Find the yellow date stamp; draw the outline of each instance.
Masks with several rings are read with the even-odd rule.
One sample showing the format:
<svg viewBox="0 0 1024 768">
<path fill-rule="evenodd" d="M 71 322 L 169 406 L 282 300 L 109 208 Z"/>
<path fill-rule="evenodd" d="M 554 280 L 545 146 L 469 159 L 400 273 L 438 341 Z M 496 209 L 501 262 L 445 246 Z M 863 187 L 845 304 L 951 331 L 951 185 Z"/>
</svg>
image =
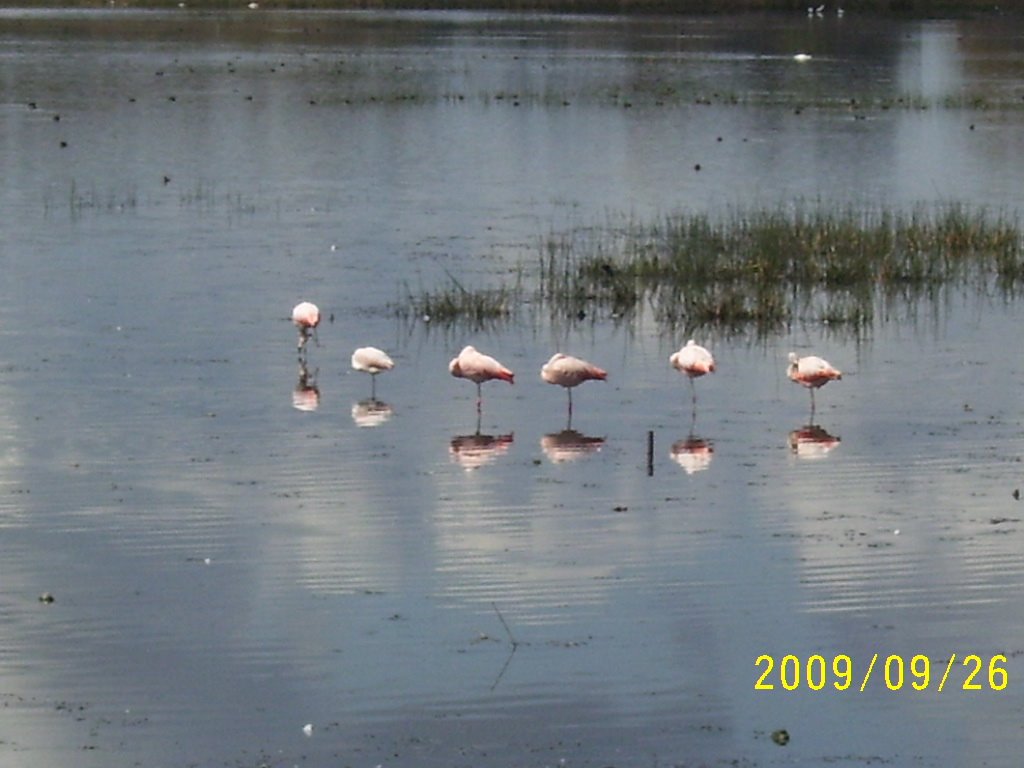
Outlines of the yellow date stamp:
<svg viewBox="0 0 1024 768">
<path fill-rule="evenodd" d="M 780 656 L 761 654 L 755 659 L 755 668 L 758 672 L 753 689 L 760 691 L 835 690 L 840 691 L 855 690 L 864 693 L 873 677 L 891 691 L 910 690 L 921 692 L 931 689 L 940 692 L 954 688 L 965 691 L 1003 691 L 1010 682 L 1006 656 L 999 653 L 985 658 L 976 654 L 959 655 L 953 652 L 949 658 L 935 661 L 923 653 L 908 657 L 897 654 L 884 655 L 877 653 L 858 666 L 850 655 L 840 654 L 829 657 L 814 653 L 805 658 L 791 654 Z"/>
</svg>

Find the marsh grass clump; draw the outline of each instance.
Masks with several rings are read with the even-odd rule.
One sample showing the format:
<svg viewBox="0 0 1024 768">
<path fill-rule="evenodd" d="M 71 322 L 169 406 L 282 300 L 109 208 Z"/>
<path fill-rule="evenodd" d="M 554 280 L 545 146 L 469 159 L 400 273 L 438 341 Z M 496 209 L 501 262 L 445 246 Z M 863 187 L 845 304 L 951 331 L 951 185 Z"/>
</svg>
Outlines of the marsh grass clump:
<svg viewBox="0 0 1024 768">
<path fill-rule="evenodd" d="M 429 323 L 438 323 L 444 325 L 461 325 L 478 330 L 493 326 L 512 319 L 521 303 L 523 294 L 521 275 L 517 274 L 513 284 L 492 288 L 466 288 L 452 273 L 447 273 L 448 283 L 437 290 L 414 293 L 406 286 L 406 298 L 396 306 L 396 315 L 403 318 L 417 318 Z"/>
<path fill-rule="evenodd" d="M 542 247 L 540 293 L 555 315 L 584 315 L 599 310 L 618 316 L 634 311 L 637 305 L 648 301 L 658 321 L 669 325 L 714 326 L 737 330 L 754 326 L 761 334 L 798 319 L 863 329 L 872 323 L 877 301 L 919 297 L 957 286 L 972 285 L 979 290 L 1014 289 L 1024 277 L 1021 230 L 1015 222 L 956 204 L 932 210 L 918 209 L 906 213 L 883 210 L 828 209 L 808 206 L 749 211 L 737 210 L 716 218 L 708 214 L 676 214 L 648 223 L 634 222 L 549 238 Z"/>
<path fill-rule="evenodd" d="M 662 328 L 712 328 L 725 333 L 755 333 L 762 338 L 795 323 L 817 323 L 858 335 L 870 329 L 878 313 L 889 318 L 900 306 L 913 310 L 922 302 L 935 303 L 966 287 L 982 294 L 1016 295 L 1024 286 L 1024 236 L 1016 220 L 956 204 L 902 211 L 797 205 L 770 209 L 733 209 L 724 214 L 678 213 L 647 221 L 615 220 L 542 238 L 534 272 L 519 265 L 513 278 L 497 288 L 470 289 L 448 272 L 448 283 L 436 291 L 406 292 L 396 314 L 435 323 L 483 328 L 516 319 L 524 306 L 544 309 L 553 322 L 597 322 L 603 318 L 628 322 L 650 315 Z"/>
</svg>

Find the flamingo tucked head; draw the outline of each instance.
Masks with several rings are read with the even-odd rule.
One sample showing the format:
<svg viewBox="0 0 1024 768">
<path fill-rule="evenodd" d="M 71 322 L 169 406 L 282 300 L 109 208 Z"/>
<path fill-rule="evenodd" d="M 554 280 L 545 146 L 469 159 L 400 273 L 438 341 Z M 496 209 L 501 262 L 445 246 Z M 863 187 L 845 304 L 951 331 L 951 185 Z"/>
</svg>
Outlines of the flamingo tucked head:
<svg viewBox="0 0 1024 768">
<path fill-rule="evenodd" d="M 391 370 L 394 366 L 393 360 L 383 351 L 374 347 L 361 347 L 354 351 L 351 358 L 351 365 L 354 370 L 375 375 L 382 372 Z"/>
<path fill-rule="evenodd" d="M 603 381 L 607 379 L 607 372 L 599 367 L 584 360 L 560 353 L 556 353 L 541 369 L 541 377 L 545 382 L 555 385 L 571 388 L 590 380 L 598 380 Z"/>
<path fill-rule="evenodd" d="M 449 364 L 449 372 L 455 377 L 468 379 L 478 384 L 497 379 L 514 384 L 514 373 L 495 359 L 479 352 L 472 346 L 467 345 Z"/>
<path fill-rule="evenodd" d="M 319 325 L 320 319 L 320 312 L 318 307 L 314 304 L 307 301 L 302 301 L 293 308 L 292 315 L 292 321 L 299 329 L 314 329 Z"/>
<path fill-rule="evenodd" d="M 691 338 L 681 349 L 670 356 L 670 362 L 672 366 L 692 379 L 714 372 L 716 368 L 713 356 L 706 348 L 696 344 Z"/>
<path fill-rule="evenodd" d="M 841 380 L 842 372 L 822 358 L 815 356 L 798 357 L 795 352 L 790 352 L 788 357 L 789 363 L 787 374 L 791 380 L 808 388 L 818 388 L 833 380 Z"/>
<path fill-rule="evenodd" d="M 306 300 L 296 305 L 292 311 L 292 322 L 299 330 L 298 349 L 301 356 L 308 340 L 311 335 L 315 336 L 315 332 L 320 320 L 320 311 L 316 305 Z"/>
</svg>

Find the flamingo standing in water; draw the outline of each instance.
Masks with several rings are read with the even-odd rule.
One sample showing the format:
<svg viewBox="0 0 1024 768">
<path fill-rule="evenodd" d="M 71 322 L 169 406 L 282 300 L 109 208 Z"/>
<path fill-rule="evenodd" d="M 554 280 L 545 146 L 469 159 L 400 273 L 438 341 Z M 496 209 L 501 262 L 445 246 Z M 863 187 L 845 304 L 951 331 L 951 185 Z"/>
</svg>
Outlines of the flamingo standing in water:
<svg viewBox="0 0 1024 768">
<path fill-rule="evenodd" d="M 690 382 L 692 395 L 692 403 L 696 404 L 696 391 L 694 383 L 694 379 L 716 371 L 715 362 L 711 353 L 705 348 L 695 343 L 691 338 L 680 350 L 672 354 L 669 359 L 672 366 L 687 376 Z"/>
<path fill-rule="evenodd" d="M 384 352 L 376 347 L 360 347 L 354 351 L 351 358 L 351 367 L 357 371 L 371 374 L 371 399 L 375 399 L 375 380 L 378 373 L 391 370 L 394 366 L 393 360 Z"/>
<path fill-rule="evenodd" d="M 481 386 L 484 382 L 497 379 L 514 384 L 514 373 L 495 359 L 479 352 L 472 346 L 465 346 L 458 356 L 449 362 L 449 371 L 453 377 L 468 379 L 476 383 L 478 392 L 477 405 L 477 412 L 481 412 L 482 400 Z"/>
<path fill-rule="evenodd" d="M 589 380 L 597 380 L 604 381 L 607 377 L 606 371 L 584 360 L 560 353 L 556 353 L 541 369 L 541 378 L 547 383 L 564 387 L 568 394 L 568 411 L 570 419 L 572 415 L 572 389 L 582 383 Z"/>
<path fill-rule="evenodd" d="M 791 380 L 809 389 L 811 398 L 811 415 L 815 413 L 815 404 L 814 391 L 833 380 L 838 380 L 842 378 L 842 373 L 828 362 L 817 356 L 798 357 L 795 352 L 790 352 L 788 357 L 789 363 L 787 374 Z"/>
<path fill-rule="evenodd" d="M 316 305 L 307 301 L 302 301 L 294 307 L 292 313 L 292 321 L 297 328 L 299 333 L 297 350 L 301 356 L 311 335 L 316 341 L 316 329 L 320 321 L 320 311 Z"/>
</svg>

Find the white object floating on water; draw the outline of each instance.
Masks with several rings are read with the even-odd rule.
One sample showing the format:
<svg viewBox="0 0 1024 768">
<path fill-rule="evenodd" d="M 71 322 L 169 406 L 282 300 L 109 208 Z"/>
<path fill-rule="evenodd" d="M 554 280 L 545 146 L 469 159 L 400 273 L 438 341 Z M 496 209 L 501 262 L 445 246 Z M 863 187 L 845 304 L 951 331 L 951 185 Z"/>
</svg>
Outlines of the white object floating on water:
<svg viewBox="0 0 1024 768">
<path fill-rule="evenodd" d="M 251 2 L 246 6 L 250 9 L 256 10 L 260 5 L 256 2 Z"/>
<path fill-rule="evenodd" d="M 794 60 L 798 62 L 804 62 L 809 61 L 813 58 L 810 54 L 804 53 L 798 53 L 793 56 Z"/>
<path fill-rule="evenodd" d="M 314 728 L 313 724 L 307 723 L 302 730 L 305 736 L 309 737 L 312 736 Z"/>
</svg>

